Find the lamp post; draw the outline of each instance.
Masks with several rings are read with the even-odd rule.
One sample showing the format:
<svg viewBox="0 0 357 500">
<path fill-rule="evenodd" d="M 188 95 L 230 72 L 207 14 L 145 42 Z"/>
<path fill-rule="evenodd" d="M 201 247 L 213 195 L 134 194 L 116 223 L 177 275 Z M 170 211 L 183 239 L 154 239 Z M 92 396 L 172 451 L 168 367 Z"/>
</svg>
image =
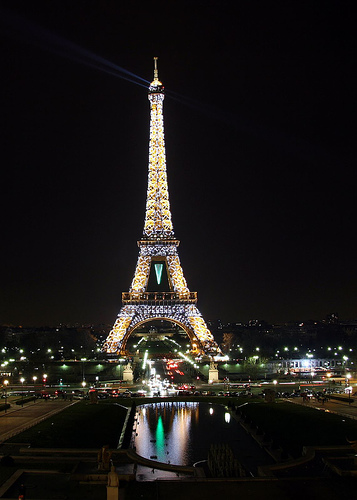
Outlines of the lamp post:
<svg viewBox="0 0 357 500">
<path fill-rule="evenodd" d="M 23 390 L 23 386 L 25 379 L 22 377 L 20 380 L 20 381 L 22 385 L 22 392 L 21 390 L 22 398 L 22 402 L 21 406 L 23 407 L 23 401 L 24 395 Z"/>
<path fill-rule="evenodd" d="M 351 390 L 352 388 L 349 384 L 347 387 L 349 397 L 348 402 L 350 406 L 351 403 Z M 348 383 L 349 383 L 352 376 L 352 374 L 351 373 L 347 373 L 346 376 L 346 386 L 347 384 Z"/>
<path fill-rule="evenodd" d="M 86 358 L 81 358 L 82 366 L 82 384 L 83 386 L 83 381 L 85 381 L 85 361 L 88 359 Z"/>
<path fill-rule="evenodd" d="M 5 389 L 5 414 L 7 411 L 7 386 L 9 383 L 9 381 L 8 380 L 4 380 L 3 385 L 4 383 Z"/>
<path fill-rule="evenodd" d="M 32 379 L 33 377 L 34 387 L 34 397 L 35 395 L 34 403 L 36 399 L 36 390 L 35 386 L 37 378 L 37 376 L 33 376 Z"/>
</svg>

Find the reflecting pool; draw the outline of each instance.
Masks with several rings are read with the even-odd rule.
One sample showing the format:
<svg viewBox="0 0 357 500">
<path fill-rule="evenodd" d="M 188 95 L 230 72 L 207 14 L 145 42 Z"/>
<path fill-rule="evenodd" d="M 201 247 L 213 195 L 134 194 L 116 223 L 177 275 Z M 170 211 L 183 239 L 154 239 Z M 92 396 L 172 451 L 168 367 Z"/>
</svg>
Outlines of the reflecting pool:
<svg viewBox="0 0 357 500">
<path fill-rule="evenodd" d="M 132 441 L 132 446 L 139 455 L 158 461 L 178 465 L 192 465 L 198 462 L 206 460 L 212 444 L 228 444 L 236 457 L 254 476 L 258 465 L 273 463 L 272 459 L 251 437 L 230 414 L 224 406 L 199 402 L 162 402 L 138 406 Z"/>
</svg>

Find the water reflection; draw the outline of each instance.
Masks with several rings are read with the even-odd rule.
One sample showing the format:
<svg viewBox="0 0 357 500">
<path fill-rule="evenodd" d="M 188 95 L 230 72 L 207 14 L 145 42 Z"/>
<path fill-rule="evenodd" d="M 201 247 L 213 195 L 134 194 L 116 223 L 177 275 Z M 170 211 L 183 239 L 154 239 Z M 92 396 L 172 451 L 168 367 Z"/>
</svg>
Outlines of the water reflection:
<svg viewBox="0 0 357 500">
<path fill-rule="evenodd" d="M 152 458 L 158 461 L 180 465 L 188 463 L 190 456 L 190 432 L 193 423 L 198 422 L 199 412 L 199 403 L 182 402 L 184 403 L 155 403 L 138 407 L 137 422 L 138 426 L 134 434 L 135 442 L 133 442 L 137 453 L 147 458 Z"/>
<path fill-rule="evenodd" d="M 211 445 L 228 444 L 237 460 L 243 464 L 246 469 L 255 474 L 257 465 L 271 463 L 271 459 L 245 431 L 231 415 L 224 406 L 205 403 L 189 402 L 160 402 L 137 407 L 137 424 L 134 430 L 132 445 L 139 455 L 162 462 L 180 465 L 190 465 L 207 459 Z"/>
</svg>

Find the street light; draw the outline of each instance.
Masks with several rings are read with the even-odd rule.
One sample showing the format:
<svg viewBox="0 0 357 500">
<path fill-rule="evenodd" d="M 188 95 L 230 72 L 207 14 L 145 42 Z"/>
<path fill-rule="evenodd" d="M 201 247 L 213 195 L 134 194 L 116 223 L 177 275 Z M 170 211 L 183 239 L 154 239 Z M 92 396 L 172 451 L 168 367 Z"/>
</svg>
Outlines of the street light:
<svg viewBox="0 0 357 500">
<path fill-rule="evenodd" d="M 7 411 L 7 386 L 9 383 L 9 381 L 8 380 L 4 380 L 3 385 L 4 383 L 5 389 L 5 414 Z"/>
<path fill-rule="evenodd" d="M 349 397 L 348 401 L 350 406 L 351 402 L 351 393 L 352 387 L 349 385 L 350 386 L 346 387 L 346 390 L 348 390 Z M 347 386 L 347 381 L 349 384 L 350 378 L 351 380 L 352 375 L 351 373 L 347 373 L 346 376 L 346 384 Z"/>
<path fill-rule="evenodd" d="M 34 403 L 36 399 L 36 390 L 35 383 L 36 385 L 37 376 L 33 376 L 32 379 L 33 377 L 34 387 L 34 397 L 35 395 Z"/>
<path fill-rule="evenodd" d="M 23 397 L 24 395 L 23 390 L 23 386 L 25 379 L 22 377 L 20 380 L 20 381 L 22 384 L 22 392 L 21 390 L 22 398 L 22 408 L 23 406 Z"/>
<path fill-rule="evenodd" d="M 85 363 L 87 359 L 88 358 L 81 358 L 82 366 L 82 383 L 83 385 L 83 381 L 85 380 Z"/>
</svg>

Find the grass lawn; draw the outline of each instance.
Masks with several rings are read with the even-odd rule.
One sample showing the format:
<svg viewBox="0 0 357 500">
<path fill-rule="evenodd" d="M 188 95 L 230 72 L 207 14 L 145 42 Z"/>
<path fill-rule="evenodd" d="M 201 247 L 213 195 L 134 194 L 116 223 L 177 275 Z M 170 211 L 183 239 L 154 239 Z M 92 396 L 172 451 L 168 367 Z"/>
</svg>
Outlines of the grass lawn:
<svg viewBox="0 0 357 500">
<path fill-rule="evenodd" d="M 277 444 L 287 450 L 295 456 L 300 454 L 303 446 L 308 446 L 347 445 L 346 437 L 350 440 L 357 440 L 357 421 L 334 414 L 317 410 L 303 406 L 284 402 L 268 403 L 260 402 L 262 403 L 252 403 L 245 406 L 243 410 L 244 414 L 250 418 L 260 429 L 270 435 Z"/>
<path fill-rule="evenodd" d="M 116 448 L 117 446 L 127 412 L 125 408 L 117 404 L 104 401 L 97 404 L 91 404 L 87 401 L 83 400 L 14 437 L 7 442 L 22 442 L 31 443 L 32 447 L 55 448 L 99 448 L 107 443 L 110 448 Z"/>
</svg>

